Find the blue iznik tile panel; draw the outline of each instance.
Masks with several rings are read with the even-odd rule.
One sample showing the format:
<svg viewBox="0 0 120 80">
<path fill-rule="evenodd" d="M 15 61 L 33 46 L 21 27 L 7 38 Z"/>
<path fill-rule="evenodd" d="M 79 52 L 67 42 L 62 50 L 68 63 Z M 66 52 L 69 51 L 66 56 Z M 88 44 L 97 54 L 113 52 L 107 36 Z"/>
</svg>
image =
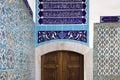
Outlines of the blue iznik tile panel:
<svg viewBox="0 0 120 80">
<path fill-rule="evenodd" d="M 39 7 L 38 16 L 39 14 L 38 18 L 39 16 L 38 20 L 39 24 L 86 24 L 87 22 L 87 12 L 88 14 L 87 9 L 88 9 L 87 6 L 87 1 L 85 0 L 39 0 L 39 2 L 38 9 Z"/>
<path fill-rule="evenodd" d="M 101 23 L 105 23 L 116 22 L 120 22 L 120 16 L 100 16 L 100 21 Z"/>
<path fill-rule="evenodd" d="M 39 43 L 51 40 L 63 39 L 67 39 L 80 41 L 87 42 L 87 31 L 83 30 L 79 31 L 38 31 L 38 43 Z"/>
<path fill-rule="evenodd" d="M 94 37 L 95 35 L 94 40 L 94 55 L 93 53 L 94 57 L 94 80 L 120 80 L 120 23 L 97 23 L 96 25 L 95 23 Z"/>
<path fill-rule="evenodd" d="M 67 41 L 78 42 L 82 44 L 89 45 L 89 0 L 36 0 L 36 45 L 39 46 L 40 44 L 47 43 L 48 40 L 50 42 L 55 41 Z"/>
<path fill-rule="evenodd" d="M 22 0 L 0 0 L 0 80 L 35 80 L 34 73 L 34 38 L 35 28 L 31 15 L 30 16 L 29 11 L 26 7 Z"/>
</svg>

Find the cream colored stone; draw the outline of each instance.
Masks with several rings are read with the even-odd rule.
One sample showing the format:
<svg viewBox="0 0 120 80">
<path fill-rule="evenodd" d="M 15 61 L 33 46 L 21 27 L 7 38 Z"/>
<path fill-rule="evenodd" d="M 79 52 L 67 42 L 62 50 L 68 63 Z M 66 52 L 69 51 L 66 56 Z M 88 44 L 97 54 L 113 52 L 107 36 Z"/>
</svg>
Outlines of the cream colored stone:
<svg viewBox="0 0 120 80">
<path fill-rule="evenodd" d="M 51 43 L 45 44 L 40 46 L 36 48 L 35 59 L 36 63 L 35 61 L 36 69 L 36 79 L 34 80 L 41 80 L 41 56 L 47 53 L 54 51 L 66 50 L 67 51 L 73 51 L 78 53 L 84 55 L 84 80 L 93 80 L 93 50 L 90 48 L 84 45 L 72 42 L 53 42 Z"/>
</svg>

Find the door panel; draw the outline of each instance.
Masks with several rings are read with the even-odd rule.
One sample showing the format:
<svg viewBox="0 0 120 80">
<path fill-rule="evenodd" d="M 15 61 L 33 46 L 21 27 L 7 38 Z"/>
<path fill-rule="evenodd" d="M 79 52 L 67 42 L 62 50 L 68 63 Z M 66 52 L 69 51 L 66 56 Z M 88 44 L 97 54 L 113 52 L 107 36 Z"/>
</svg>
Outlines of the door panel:
<svg viewBox="0 0 120 80">
<path fill-rule="evenodd" d="M 51 65 L 56 64 L 57 65 L 58 64 L 58 60 L 59 56 L 57 52 L 53 52 L 55 53 L 49 53 L 45 55 L 44 56 L 44 64 L 46 65 L 48 65 L 53 64 Z"/>
<path fill-rule="evenodd" d="M 44 76 L 45 74 L 44 80 L 59 80 L 57 79 L 58 77 L 58 72 L 56 68 L 55 69 L 53 68 L 48 68 L 44 69 Z"/>
<path fill-rule="evenodd" d="M 83 61 L 83 56 L 77 53 L 71 52 L 64 52 L 63 58 L 64 56 L 63 60 L 64 62 L 62 63 L 66 63 L 64 65 L 66 66 L 64 66 L 66 70 L 65 71 L 67 72 L 63 73 L 66 77 L 67 76 L 67 79 L 62 79 L 65 80 L 83 80 L 84 76 L 84 74 L 82 70 L 83 70 L 83 64 L 84 66 Z M 63 70 L 63 72 L 64 72 L 64 71 Z M 66 74 L 67 74 L 67 75 L 66 75 Z"/>
<path fill-rule="evenodd" d="M 84 80 L 84 59 L 83 55 L 78 54 L 78 53 L 66 51 L 58 51 L 60 52 L 55 52 L 49 53 L 45 55 L 42 56 L 42 80 Z"/>
<path fill-rule="evenodd" d="M 58 74 L 59 76 L 58 72 L 60 71 L 58 71 L 59 69 L 58 64 L 59 66 L 59 54 L 56 52 L 52 53 L 49 53 L 45 55 L 42 56 L 42 80 L 59 80 Z"/>
</svg>

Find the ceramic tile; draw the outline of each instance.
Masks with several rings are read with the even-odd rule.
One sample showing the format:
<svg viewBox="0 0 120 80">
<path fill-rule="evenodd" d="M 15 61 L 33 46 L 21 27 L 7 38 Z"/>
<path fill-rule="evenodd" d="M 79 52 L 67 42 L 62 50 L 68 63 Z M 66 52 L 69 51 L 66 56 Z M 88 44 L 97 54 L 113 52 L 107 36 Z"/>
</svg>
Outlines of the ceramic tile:
<svg viewBox="0 0 120 80">
<path fill-rule="evenodd" d="M 94 74 L 96 78 L 98 76 L 100 80 L 110 80 L 108 79 L 113 80 L 119 80 L 120 77 L 116 78 L 118 76 L 120 76 L 120 28 L 119 23 L 106 23 L 102 24 L 103 23 L 99 24 L 95 24 L 95 35 L 96 33 L 94 40 L 95 40 L 94 43 Z M 107 77 L 112 76 L 114 77 L 111 77 L 111 79 Z"/>
<path fill-rule="evenodd" d="M 61 40 L 64 39 L 68 39 L 72 40 L 81 41 L 86 43 L 87 41 L 87 32 L 88 31 L 84 30 L 79 31 L 81 30 L 77 31 L 78 30 L 74 31 L 70 30 L 71 31 L 38 31 L 38 43 L 44 42 L 47 41 L 61 39 Z"/>
<path fill-rule="evenodd" d="M 53 0 L 44 0 L 46 1 L 42 0 L 38 0 L 40 1 L 38 7 L 40 9 L 38 13 L 39 17 L 39 21 L 38 19 L 39 24 L 86 24 L 87 22 L 87 16 L 86 18 L 87 14 L 86 16 L 87 10 L 87 5 L 86 0 L 59 0 L 61 1 Z"/>
<path fill-rule="evenodd" d="M 101 24 L 102 23 L 106 23 L 107 21 L 107 23 L 114 22 L 120 22 L 120 16 L 101 16 L 100 19 Z"/>
<path fill-rule="evenodd" d="M 0 71 L 0 80 L 8 80 L 8 73 L 5 71 Z"/>
<path fill-rule="evenodd" d="M 34 75 L 34 30 L 34 24 L 32 18 L 28 12 L 26 11 L 26 7 L 22 6 L 24 5 L 22 1 L 20 0 L 0 0 L 0 80 L 34 80 L 34 76 L 30 76 L 33 75 Z M 31 56 L 32 58 L 33 60 L 31 60 Z"/>
</svg>

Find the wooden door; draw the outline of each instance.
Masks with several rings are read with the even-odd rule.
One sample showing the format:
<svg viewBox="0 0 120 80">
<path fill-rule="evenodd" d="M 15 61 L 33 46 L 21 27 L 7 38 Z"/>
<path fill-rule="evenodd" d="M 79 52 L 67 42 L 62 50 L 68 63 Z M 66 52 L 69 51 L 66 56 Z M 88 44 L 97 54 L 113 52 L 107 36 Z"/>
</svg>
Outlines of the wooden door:
<svg viewBox="0 0 120 80">
<path fill-rule="evenodd" d="M 83 55 L 78 54 L 78 53 L 66 51 L 61 51 L 57 52 L 53 52 L 46 54 L 42 56 L 42 72 L 41 70 L 42 75 L 40 76 L 42 76 L 42 80 L 84 80 L 84 59 Z"/>
</svg>

